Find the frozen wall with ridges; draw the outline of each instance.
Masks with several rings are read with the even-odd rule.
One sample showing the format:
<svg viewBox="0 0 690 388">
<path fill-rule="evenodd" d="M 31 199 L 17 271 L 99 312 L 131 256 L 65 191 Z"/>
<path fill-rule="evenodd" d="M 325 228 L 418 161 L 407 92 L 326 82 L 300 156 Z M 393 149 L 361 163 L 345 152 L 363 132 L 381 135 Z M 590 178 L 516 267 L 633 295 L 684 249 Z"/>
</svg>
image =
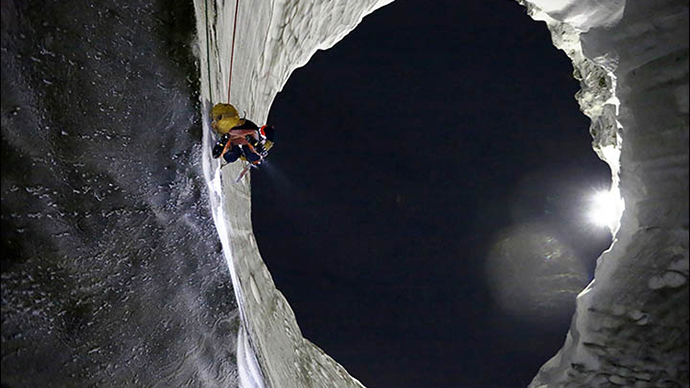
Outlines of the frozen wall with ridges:
<svg viewBox="0 0 690 388">
<path fill-rule="evenodd" d="M 205 105 L 228 101 L 227 87 L 229 78 L 234 24 L 237 19 L 232 76 L 229 100 L 257 124 L 266 121 L 271 103 L 294 69 L 305 64 L 317 50 L 331 47 L 359 24 L 363 17 L 391 0 L 353 1 L 240 1 L 236 20 L 234 2 L 197 1 L 196 6 L 202 84 L 201 88 Z M 203 166 L 210 192 L 214 218 L 232 276 L 242 322 L 239 335 L 238 362 L 242 387 L 362 387 L 360 383 L 349 375 L 346 370 L 312 343 L 303 338 L 292 311 L 284 296 L 276 289 L 269 272 L 261 258 L 252 230 L 249 178 L 237 185 L 233 182 L 241 166 L 229 165 L 220 171 L 217 161 L 211 159 L 208 151 L 213 141 L 210 129 L 205 122 Z"/>
<path fill-rule="evenodd" d="M 583 110 L 592 120 L 591 130 L 594 150 L 612 167 L 614 190 L 618 185 L 625 207 L 612 247 L 599 258 L 593 282 L 578 296 L 577 309 L 564 345 L 557 355 L 544 365 L 530 387 L 688 387 L 688 4 L 680 1 L 636 1 L 607 3 L 566 1 L 556 2 L 535 0 L 526 4 L 533 18 L 546 21 L 555 44 L 570 56 L 583 89 L 577 96 Z"/>
<path fill-rule="evenodd" d="M 610 226 L 616 233 L 614 246 L 599 259 L 594 281 L 578 297 L 577 311 L 563 348 L 555 357 L 544 365 L 532 383 L 532 387 L 665 386 L 688 386 L 688 142 L 688 6 L 678 1 L 610 1 L 532 0 L 527 5 L 533 18 L 547 22 L 555 45 L 573 59 L 574 77 L 581 81 L 582 89 L 576 96 L 584 113 L 592 119 L 593 150 L 612 167 L 612 190 L 620 193 L 625 209 L 619 224 Z M 238 166 L 227 166 L 222 173 L 207 154 L 212 138 L 206 125 L 204 167 L 217 226 L 231 271 L 242 317 L 238 355 L 244 386 L 360 386 L 342 367 L 302 337 L 289 306 L 275 286 L 259 254 L 251 229 L 249 181 L 233 185 Z M 362 17 L 389 1 L 348 2 L 275 1 L 240 3 L 230 101 L 258 123 L 266 119 L 271 102 L 296 67 L 304 65 L 316 50 L 332 46 L 359 23 Z M 196 1 L 204 98 L 212 103 L 226 102 L 235 3 L 220 5 Z M 204 31 L 210 32 L 207 56 Z"/>
</svg>

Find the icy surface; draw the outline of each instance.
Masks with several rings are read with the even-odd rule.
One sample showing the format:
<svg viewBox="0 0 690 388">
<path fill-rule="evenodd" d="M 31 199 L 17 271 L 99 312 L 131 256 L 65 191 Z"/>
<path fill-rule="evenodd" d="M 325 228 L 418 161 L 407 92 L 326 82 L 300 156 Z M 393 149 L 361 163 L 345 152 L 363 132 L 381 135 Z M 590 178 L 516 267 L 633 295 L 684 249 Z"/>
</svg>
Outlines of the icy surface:
<svg viewBox="0 0 690 388">
<path fill-rule="evenodd" d="M 612 194 L 621 196 L 619 215 L 625 209 L 619 224 L 609 225 L 616 234 L 616 243 L 599 260 L 594 281 L 579 295 L 577 312 L 563 349 L 544 366 L 531 385 L 535 387 L 662 386 L 687 386 L 688 382 L 688 187 L 687 6 L 677 1 L 654 2 L 535 0 L 526 5 L 534 19 L 545 21 L 552 32 L 553 42 L 573 60 L 575 78 L 581 81 L 582 89 L 576 96 L 584 113 L 592 119 L 593 150 L 612 167 Z M 243 321 L 240 346 L 249 366 L 243 380 L 247 386 L 348 386 L 359 386 L 341 367 L 302 337 L 289 306 L 275 286 L 259 255 L 251 229 L 248 180 L 237 186 L 231 183 L 239 167 L 231 166 L 221 173 L 205 152 L 204 167 L 211 192 L 214 215 L 231 271 Z M 264 120 L 273 99 L 293 69 L 304 64 L 316 49 L 330 47 L 357 24 L 363 16 L 387 2 L 353 2 L 285 1 L 241 3 L 233 80 L 234 93 L 229 99 L 258 123 Z M 198 31 L 206 31 L 206 14 L 211 15 L 211 38 L 209 46 L 211 71 L 202 75 L 202 91 L 213 90 L 203 98 L 212 102 L 225 102 L 234 10 L 230 3 L 205 9 L 205 2 L 196 1 Z M 202 69 L 206 69 L 205 37 L 199 34 Z M 205 126 L 206 150 L 211 141 Z"/>
<path fill-rule="evenodd" d="M 305 64 L 316 50 L 329 48 L 347 34 L 367 15 L 390 1 L 280 1 L 272 2 L 240 1 L 236 20 L 235 2 L 217 2 L 196 0 L 196 8 L 202 75 L 202 96 L 207 112 L 209 103 L 227 102 L 234 24 L 237 20 L 232 79 L 229 100 L 257 124 L 266 121 L 271 103 L 294 69 Z M 242 323 L 237 354 L 242 387 L 361 387 L 360 383 L 330 357 L 302 336 L 290 306 L 275 285 L 260 255 L 252 230 L 250 214 L 251 207 L 249 178 L 234 184 L 241 165 L 229 165 L 220 172 L 218 162 L 210 158 L 209 149 L 213 140 L 209 127 L 205 122 L 203 166 L 211 197 L 211 206 L 226 258 L 231 271 Z M 207 42 L 207 30 L 211 38 Z"/>
<path fill-rule="evenodd" d="M 182 58 L 187 37 L 178 35 L 185 8 L 174 2 L 104 2 L 91 6 L 49 1 L 39 3 L 2 2 L 2 238 L 2 382 L 12 386 L 138 386 L 361 387 L 340 365 L 302 337 L 289 305 L 276 289 L 260 255 L 251 229 L 249 179 L 233 185 L 239 167 L 230 165 L 221 172 L 208 153 L 212 139 L 206 121 L 203 127 L 203 147 L 198 147 L 197 109 L 189 98 L 196 87 L 187 78 L 197 70 Z M 574 76 L 582 81 L 579 104 L 592 121 L 593 148 L 610 166 L 625 207 L 613 247 L 599 259 L 595 280 L 579 297 L 577 311 L 563 348 L 535 377 L 532 387 L 688 387 L 688 3 L 677 1 L 617 1 L 533 0 L 530 15 L 549 24 L 554 43 L 574 60 Z M 271 102 L 292 71 L 318 50 L 334 45 L 366 16 L 389 1 L 240 1 L 230 101 L 258 123 L 265 121 Z M 226 102 L 235 3 L 195 0 L 203 112 L 209 103 Z M 217 230 L 229 270 L 218 266 Z M 206 213 L 211 206 L 216 231 Z M 227 286 L 231 278 L 235 295 Z"/>
<path fill-rule="evenodd" d="M 688 4 L 681 1 L 578 2 L 570 1 L 555 2 L 535 0 L 527 6 L 533 18 L 545 21 L 551 31 L 554 44 L 566 52 L 573 61 L 575 77 L 581 80 L 582 90 L 577 96 L 582 109 L 592 120 L 591 130 L 594 150 L 612 167 L 614 189 L 619 186 L 625 208 L 612 247 L 599 258 L 594 280 L 578 297 L 576 313 L 564 345 L 557 355 L 544 365 L 530 387 L 688 387 Z"/>
</svg>

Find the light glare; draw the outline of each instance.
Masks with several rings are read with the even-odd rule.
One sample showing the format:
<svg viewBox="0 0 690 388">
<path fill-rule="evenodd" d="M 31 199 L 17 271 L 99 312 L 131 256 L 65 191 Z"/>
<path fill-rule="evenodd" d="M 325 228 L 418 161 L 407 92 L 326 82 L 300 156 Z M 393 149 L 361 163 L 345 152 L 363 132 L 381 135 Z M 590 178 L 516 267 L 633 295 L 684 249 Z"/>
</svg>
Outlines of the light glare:
<svg viewBox="0 0 690 388">
<path fill-rule="evenodd" d="M 620 207 L 621 199 L 617 194 L 611 191 L 600 191 L 595 194 L 592 199 L 592 207 L 589 214 L 590 220 L 597 225 L 611 227 L 618 222 L 620 214 Z"/>
</svg>

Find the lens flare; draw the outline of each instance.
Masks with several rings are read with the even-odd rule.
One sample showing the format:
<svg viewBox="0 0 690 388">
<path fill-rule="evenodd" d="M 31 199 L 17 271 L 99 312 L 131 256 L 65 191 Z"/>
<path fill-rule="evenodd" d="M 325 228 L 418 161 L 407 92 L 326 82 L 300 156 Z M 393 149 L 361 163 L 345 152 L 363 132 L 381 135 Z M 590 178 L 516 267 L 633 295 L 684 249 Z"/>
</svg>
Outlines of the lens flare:
<svg viewBox="0 0 690 388">
<path fill-rule="evenodd" d="M 552 226 L 538 223 L 526 223 L 514 226 L 498 234 L 488 253 L 485 263 L 486 276 L 493 302 L 501 311 L 522 321 L 542 324 L 569 318 L 573 314 L 577 294 L 586 286 L 589 280 L 585 266 L 575 250 L 559 238 Z"/>
</svg>

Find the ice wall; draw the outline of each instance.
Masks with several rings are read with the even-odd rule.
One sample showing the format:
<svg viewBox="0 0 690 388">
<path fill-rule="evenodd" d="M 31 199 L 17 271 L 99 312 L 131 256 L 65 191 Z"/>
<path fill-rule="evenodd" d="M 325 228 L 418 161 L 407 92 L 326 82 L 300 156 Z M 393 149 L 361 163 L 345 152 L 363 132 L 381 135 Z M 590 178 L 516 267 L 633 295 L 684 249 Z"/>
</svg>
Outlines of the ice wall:
<svg viewBox="0 0 690 388">
<path fill-rule="evenodd" d="M 563 348 L 542 368 L 529 387 L 688 387 L 688 4 L 682 1 L 565 1 L 533 0 L 526 4 L 532 18 L 547 22 L 555 46 L 565 51 L 573 61 L 575 77 L 581 80 L 582 89 L 577 96 L 582 109 L 592 120 L 593 149 L 612 167 L 614 190 L 618 184 L 625 207 L 612 247 L 599 258 L 593 282 L 578 296 L 577 309 Z"/>
<path fill-rule="evenodd" d="M 220 2 L 195 0 L 201 64 L 202 96 L 205 105 L 228 101 L 228 90 L 233 34 L 236 29 L 232 78 L 229 100 L 257 124 L 266 121 L 271 103 L 294 69 L 305 64 L 316 50 L 329 48 L 347 34 L 367 15 L 392 0 L 334 1 L 232 1 Z M 242 387 L 362 387 L 360 383 L 331 358 L 302 336 L 292 311 L 284 297 L 276 288 L 259 252 L 252 230 L 250 212 L 251 208 L 249 179 L 239 184 L 232 183 L 240 167 L 232 165 L 219 171 L 217 161 L 211 159 L 209 153 L 212 138 L 207 122 L 204 131 L 205 152 L 203 158 L 204 170 L 209 187 L 214 218 L 232 276 L 242 322 L 239 335 L 238 365 Z"/>
<path fill-rule="evenodd" d="M 592 118 L 593 149 L 612 167 L 614 190 L 619 190 L 626 207 L 619 225 L 611 225 L 616 232 L 616 243 L 599 259 L 594 282 L 579 296 L 577 309 L 563 349 L 536 375 L 531 387 L 589 386 L 688 386 L 688 4 L 675 0 L 622 2 L 612 1 L 535 0 L 525 3 L 533 19 L 547 22 L 555 44 L 573 59 L 575 77 L 581 81 L 582 89 L 577 96 L 583 112 Z M 240 1 L 238 15 L 234 11 L 235 2 L 195 1 L 204 103 L 226 102 L 233 25 L 238 20 L 230 101 L 258 123 L 266 119 L 271 102 L 295 68 L 303 65 L 317 49 L 329 48 L 355 27 L 363 17 L 389 1 Z M 231 271 L 242 318 L 238 354 L 243 386 L 307 387 L 328 386 L 359 387 L 359 383 L 322 351 L 302 337 L 289 306 L 275 286 L 259 254 L 251 228 L 249 183 L 232 184 L 238 168 L 230 165 L 221 172 L 207 154 L 212 138 L 205 124 L 204 169 L 211 193 L 214 217 Z"/>
</svg>

